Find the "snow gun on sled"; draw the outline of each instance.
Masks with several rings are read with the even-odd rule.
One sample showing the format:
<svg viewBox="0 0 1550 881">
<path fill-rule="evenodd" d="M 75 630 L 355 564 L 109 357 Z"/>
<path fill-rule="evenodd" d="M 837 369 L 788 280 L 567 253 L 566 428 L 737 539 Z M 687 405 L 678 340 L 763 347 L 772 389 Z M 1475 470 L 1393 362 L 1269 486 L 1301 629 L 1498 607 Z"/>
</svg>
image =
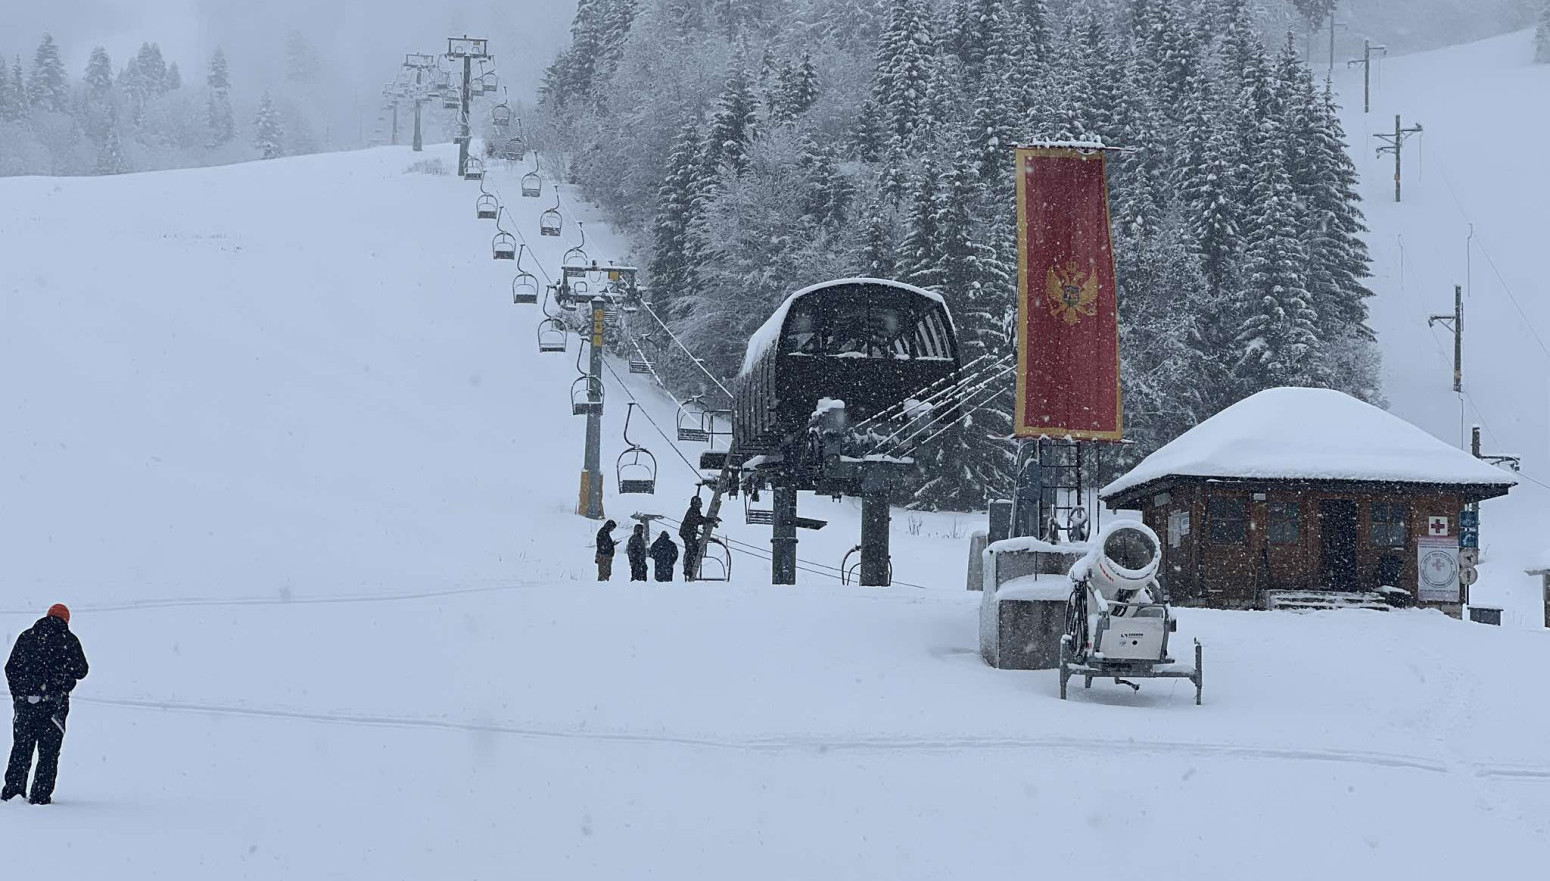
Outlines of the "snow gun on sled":
<svg viewBox="0 0 1550 881">
<path fill-rule="evenodd" d="M 1067 620 L 1060 653 L 1060 698 L 1066 699 L 1068 681 L 1074 676 L 1082 677 L 1088 689 L 1095 678 L 1110 678 L 1139 692 L 1140 685 L 1129 680 L 1145 678 L 1175 678 L 1191 680 L 1196 687 L 1195 704 L 1201 704 L 1202 680 L 1202 649 L 1198 640 L 1194 641 L 1194 669 L 1179 667 L 1168 655 L 1168 640 L 1178 627 L 1156 575 L 1161 558 L 1160 543 L 1155 533 L 1141 522 L 1121 521 L 1103 528 L 1088 554 L 1074 564 L 1069 573 L 1074 586 L 1067 604 Z"/>
</svg>

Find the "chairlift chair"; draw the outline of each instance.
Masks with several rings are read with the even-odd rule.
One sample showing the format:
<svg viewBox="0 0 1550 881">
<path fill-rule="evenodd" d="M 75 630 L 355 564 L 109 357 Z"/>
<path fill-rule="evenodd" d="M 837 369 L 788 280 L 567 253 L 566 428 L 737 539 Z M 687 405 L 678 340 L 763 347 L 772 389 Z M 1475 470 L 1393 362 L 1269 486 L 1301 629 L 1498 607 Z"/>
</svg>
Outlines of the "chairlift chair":
<svg viewBox="0 0 1550 881">
<path fill-rule="evenodd" d="M 697 581 L 714 581 L 725 582 L 730 580 L 732 569 L 732 555 L 729 547 L 721 537 L 712 536 L 703 548 L 699 571 L 696 576 Z"/>
<path fill-rule="evenodd" d="M 514 116 L 513 112 L 509 106 L 503 101 L 491 109 L 491 122 L 495 127 L 503 129 L 509 127 Z"/>
<path fill-rule="evenodd" d="M 538 287 L 536 277 L 531 273 L 522 268 L 522 258 L 525 253 L 525 243 L 518 248 L 517 265 L 518 273 L 513 280 L 512 285 L 513 304 L 536 304 L 538 300 Z"/>
<path fill-rule="evenodd" d="M 559 238 L 562 228 L 562 217 L 559 211 L 560 200 L 558 191 L 556 189 L 556 206 L 543 212 L 540 217 L 540 235 Z"/>
<path fill-rule="evenodd" d="M 623 434 L 627 447 L 616 460 L 616 475 L 619 494 L 654 494 L 657 469 L 657 461 L 654 455 L 646 448 L 632 441 L 629 436 L 630 420 L 634 410 L 639 404 L 629 401 Z"/>
<path fill-rule="evenodd" d="M 638 352 L 629 358 L 629 371 L 633 374 L 647 374 L 652 372 L 650 364 L 643 355 Z"/>
<path fill-rule="evenodd" d="M 509 233 L 502 231 L 496 234 L 492 241 L 493 258 L 497 260 L 514 260 L 517 247 L 516 238 Z"/>
<path fill-rule="evenodd" d="M 702 403 L 702 395 L 694 395 L 679 406 L 676 421 L 676 431 L 678 440 L 686 442 L 697 442 L 704 443 L 710 441 L 710 432 L 706 430 L 705 423 L 706 411 Z"/>
<path fill-rule="evenodd" d="M 533 168 L 522 177 L 520 182 L 521 196 L 529 198 L 536 198 L 541 195 L 542 181 L 539 171 L 539 162 L 537 150 L 533 154 Z"/>
<path fill-rule="evenodd" d="M 574 416 L 602 414 L 604 390 L 600 379 L 589 375 L 578 376 L 572 384 L 570 394 Z M 582 353 L 578 348 L 578 359 Z"/>
<path fill-rule="evenodd" d="M 499 211 L 499 204 L 497 199 L 493 195 L 485 194 L 479 197 L 476 201 L 476 215 L 478 219 L 485 220 L 493 220 L 497 218 Z"/>
<path fill-rule="evenodd" d="M 466 180 L 475 181 L 482 181 L 484 177 L 484 166 L 482 160 L 474 156 L 468 156 L 464 176 Z"/>
<path fill-rule="evenodd" d="M 773 525 L 774 516 L 773 507 L 759 506 L 759 486 L 755 480 L 750 479 L 742 491 L 745 519 L 745 523 L 749 525 Z"/>
<path fill-rule="evenodd" d="M 461 104 L 460 96 L 454 92 L 447 92 L 443 94 L 442 106 L 445 110 L 456 110 L 460 108 Z"/>
<path fill-rule="evenodd" d="M 502 158 L 508 161 L 519 161 L 525 153 L 525 145 L 519 137 L 509 137 L 502 145 L 500 149 L 500 154 Z"/>
<path fill-rule="evenodd" d="M 557 318 L 547 318 L 539 323 L 537 330 L 538 349 L 542 353 L 564 353 L 567 347 L 568 334 L 562 322 Z"/>
</svg>

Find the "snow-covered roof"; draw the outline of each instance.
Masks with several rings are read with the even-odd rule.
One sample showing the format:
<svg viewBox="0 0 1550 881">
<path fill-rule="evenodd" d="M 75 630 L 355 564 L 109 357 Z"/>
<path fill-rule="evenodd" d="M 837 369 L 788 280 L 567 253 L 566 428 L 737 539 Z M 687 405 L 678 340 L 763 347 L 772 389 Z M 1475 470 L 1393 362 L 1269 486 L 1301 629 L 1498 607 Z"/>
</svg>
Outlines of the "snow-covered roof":
<svg viewBox="0 0 1550 881">
<path fill-rule="evenodd" d="M 1230 479 L 1291 479 L 1438 484 L 1512 486 L 1518 482 L 1511 475 L 1452 446 L 1388 412 L 1334 390 L 1304 388 L 1278 388 L 1260 392 L 1221 411 L 1147 457 L 1132 470 L 1100 490 L 1105 499 L 1170 475 Z"/>
<path fill-rule="evenodd" d="M 750 337 L 740 375 L 748 374 L 768 350 L 778 342 L 787 315 L 793 303 L 805 296 L 820 290 L 846 285 L 859 284 L 877 285 L 902 289 L 928 298 L 940 304 L 946 305 L 941 295 L 915 286 L 891 280 L 861 277 L 832 280 L 819 283 L 799 290 L 787 297 L 764 324 L 759 327 Z"/>
<path fill-rule="evenodd" d="M 1550 573 L 1550 549 L 1547 549 L 1528 567 L 1527 572 L 1532 575 L 1540 575 Z"/>
</svg>

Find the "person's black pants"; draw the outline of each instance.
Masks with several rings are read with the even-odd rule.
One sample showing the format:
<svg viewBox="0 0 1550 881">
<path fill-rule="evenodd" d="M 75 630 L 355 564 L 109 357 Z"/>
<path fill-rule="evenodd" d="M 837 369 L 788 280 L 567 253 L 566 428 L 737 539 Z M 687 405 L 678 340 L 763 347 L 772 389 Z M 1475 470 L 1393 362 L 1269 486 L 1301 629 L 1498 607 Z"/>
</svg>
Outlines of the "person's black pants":
<svg viewBox="0 0 1550 881">
<path fill-rule="evenodd" d="M 630 560 L 631 577 L 630 581 L 638 581 L 643 582 L 648 580 L 648 571 L 647 564 L 644 560 L 640 561 Z"/>
<path fill-rule="evenodd" d="M 35 749 L 38 759 L 30 798 L 35 801 L 51 798 L 57 776 L 59 758 L 64 737 L 68 705 L 49 701 L 30 703 L 24 698 L 18 698 L 14 700 L 15 714 L 13 720 L 13 744 L 4 782 L 5 792 L 18 795 L 25 794 L 28 776 Z"/>
<path fill-rule="evenodd" d="M 684 575 L 686 580 L 693 580 L 695 576 L 695 563 L 698 551 L 699 542 L 696 540 L 686 539 L 684 543 L 683 569 Z"/>
</svg>

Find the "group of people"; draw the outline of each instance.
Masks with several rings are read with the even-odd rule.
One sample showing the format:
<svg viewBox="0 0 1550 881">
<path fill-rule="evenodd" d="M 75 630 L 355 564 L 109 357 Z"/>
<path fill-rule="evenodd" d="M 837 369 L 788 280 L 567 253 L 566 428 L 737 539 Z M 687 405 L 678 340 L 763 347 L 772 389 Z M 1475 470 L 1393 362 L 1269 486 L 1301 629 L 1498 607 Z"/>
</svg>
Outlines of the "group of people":
<svg viewBox="0 0 1550 881">
<path fill-rule="evenodd" d="M 682 558 L 684 581 L 695 581 L 703 528 L 708 519 L 702 510 L 702 499 L 697 495 L 692 498 L 679 527 L 679 536 L 683 544 L 682 554 L 666 529 L 660 531 L 655 540 L 651 542 L 647 523 L 638 523 L 626 543 L 626 556 L 630 566 L 631 581 L 648 581 L 648 558 L 653 564 L 655 581 L 671 583 L 677 561 Z M 597 531 L 595 547 L 599 581 L 610 581 L 617 543 L 612 533 L 619 527 L 616 521 L 609 520 Z"/>
</svg>

